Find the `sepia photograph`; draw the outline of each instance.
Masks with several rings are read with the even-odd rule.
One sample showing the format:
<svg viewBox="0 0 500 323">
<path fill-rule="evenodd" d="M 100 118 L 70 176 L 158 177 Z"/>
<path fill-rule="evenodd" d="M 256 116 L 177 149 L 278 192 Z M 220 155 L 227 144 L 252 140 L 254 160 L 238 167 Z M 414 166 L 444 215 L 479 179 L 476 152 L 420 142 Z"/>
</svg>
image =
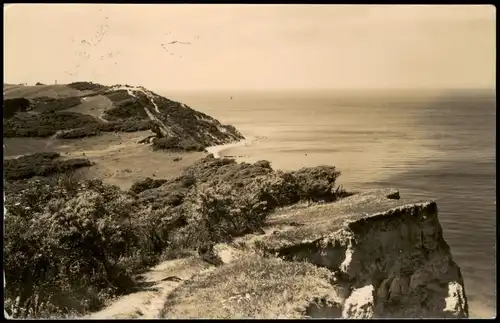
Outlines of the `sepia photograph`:
<svg viewBox="0 0 500 323">
<path fill-rule="evenodd" d="M 177 3 L 140 4 L 4 3 L 3 148 L 3 306 L 5 319 L 377 319 L 496 318 L 497 291 L 496 244 L 496 7 L 492 5 L 393 5 Z"/>
</svg>

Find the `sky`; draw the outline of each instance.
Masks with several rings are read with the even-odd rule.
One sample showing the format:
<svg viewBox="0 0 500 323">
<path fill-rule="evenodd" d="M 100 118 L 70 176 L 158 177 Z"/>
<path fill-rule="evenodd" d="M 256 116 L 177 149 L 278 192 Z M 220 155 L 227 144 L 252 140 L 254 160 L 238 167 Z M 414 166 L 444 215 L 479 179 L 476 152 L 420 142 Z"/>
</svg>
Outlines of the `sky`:
<svg viewBox="0 0 500 323">
<path fill-rule="evenodd" d="M 103 84 L 120 84 L 141 85 L 151 89 L 172 90 L 261 90 L 391 88 L 495 88 L 496 52 L 496 8 L 491 5 L 464 6 L 441 5 L 420 6 L 330 5 L 162 4 L 121 4 L 11 4 L 4 7 L 4 83 L 67 83 L 77 81 L 91 81 Z M 168 44 L 174 41 L 183 43 Z"/>
</svg>

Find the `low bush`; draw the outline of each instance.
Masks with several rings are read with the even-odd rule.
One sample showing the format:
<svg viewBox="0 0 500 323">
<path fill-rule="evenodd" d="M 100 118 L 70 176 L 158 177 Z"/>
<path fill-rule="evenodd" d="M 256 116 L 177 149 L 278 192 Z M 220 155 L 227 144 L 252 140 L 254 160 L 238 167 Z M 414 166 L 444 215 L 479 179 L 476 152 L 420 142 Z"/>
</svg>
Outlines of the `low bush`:
<svg viewBox="0 0 500 323">
<path fill-rule="evenodd" d="M 341 174 L 334 166 L 316 166 L 318 167 L 302 168 L 292 173 L 296 180 L 299 188 L 298 193 L 301 199 L 311 201 L 320 202 L 318 201 L 329 202 L 334 201 L 343 193 L 341 188 L 335 187 L 335 183 L 337 179 Z"/>
<path fill-rule="evenodd" d="M 260 199 L 260 192 L 257 186 L 250 187 L 246 190 L 234 190 L 233 186 L 227 183 L 209 183 L 206 183 L 198 185 L 194 190 L 190 191 L 184 203 L 184 209 L 187 225 L 175 233 L 174 243 L 180 248 L 205 248 L 216 243 L 229 241 L 233 238 L 248 233 L 254 232 L 260 228 L 266 216 L 270 211 L 266 202 Z"/>
<path fill-rule="evenodd" d="M 143 180 L 138 181 L 133 184 L 129 190 L 134 193 L 137 194 L 142 192 L 146 190 L 157 188 L 159 187 L 168 181 L 169 180 L 161 179 L 153 179 L 148 177 Z"/>
<path fill-rule="evenodd" d="M 206 182 L 211 180 L 226 181 L 230 181 L 236 186 L 243 186 L 248 182 L 262 176 L 266 176 L 274 172 L 268 163 L 258 162 L 254 164 L 244 163 L 237 163 L 234 159 L 228 158 L 216 158 L 211 154 L 199 160 L 184 170 L 184 174 L 189 174 L 195 177 L 200 182 Z"/>
<path fill-rule="evenodd" d="M 31 183 L 30 189 L 6 200 L 7 215 L 5 222 L 4 244 L 5 260 L 4 267 L 7 285 L 6 296 L 11 300 L 19 297 L 19 307 L 25 309 L 21 316 L 40 311 L 41 306 L 57 308 L 61 310 L 70 308 L 80 313 L 98 308 L 106 298 L 131 286 L 133 282 L 127 272 L 127 268 L 120 268 L 120 258 L 139 238 L 132 229 L 131 212 L 135 212 L 133 201 L 125 196 L 119 189 L 96 183 L 83 184 L 81 188 L 72 194 L 61 186 Z"/>
<path fill-rule="evenodd" d="M 140 120 L 134 119 L 104 123 L 98 120 L 92 116 L 69 112 L 59 112 L 55 113 L 43 113 L 35 115 L 30 114 L 16 115 L 8 119 L 4 119 L 4 137 L 48 137 L 53 135 L 60 131 L 57 135 L 57 138 L 64 139 L 73 139 L 98 135 L 102 132 L 133 132 L 149 130 L 151 127 L 151 120 Z"/>
<path fill-rule="evenodd" d="M 106 92 L 106 96 L 114 103 L 114 108 L 107 110 L 105 115 L 106 119 L 113 120 L 127 120 L 131 118 L 148 119 L 148 115 L 144 108 L 148 108 L 152 111 L 154 107 L 149 98 L 141 93 L 137 93 L 132 98 L 126 90 L 119 90 L 117 91 Z"/>
<path fill-rule="evenodd" d="M 12 99 L 4 99 L 3 102 L 3 118 L 6 119 L 10 118 L 16 114 L 18 112 L 24 112 L 28 111 L 31 105 L 31 104 L 30 100 L 23 98 L 16 98 Z"/>
<path fill-rule="evenodd" d="M 8 119 L 4 119 L 4 137 L 46 137 L 54 135 L 57 131 L 88 127 L 98 127 L 100 123 L 97 119 L 92 116 L 71 112 L 62 111 L 60 112 L 46 113 L 36 114 L 36 115 L 24 113 L 25 114 L 18 114 Z"/>
<path fill-rule="evenodd" d="M 123 101 L 131 100 L 131 98 L 127 90 L 118 90 L 114 91 L 110 91 L 104 94 L 115 104 L 118 104 L 122 102 Z"/>
<path fill-rule="evenodd" d="M 75 82 L 68 84 L 68 86 L 74 89 L 81 91 L 92 90 L 90 91 L 103 90 L 107 89 L 107 87 L 103 85 L 95 83 L 89 82 Z"/>
<path fill-rule="evenodd" d="M 204 151 L 205 147 L 195 142 L 188 140 L 184 140 L 177 137 L 163 137 L 161 138 L 155 138 L 153 141 L 153 150 L 181 151 Z"/>
<path fill-rule="evenodd" d="M 152 124 L 150 120 L 138 119 L 128 119 L 130 120 L 118 121 L 111 121 L 107 123 L 101 123 L 97 128 L 98 131 L 105 132 L 133 132 L 149 130 Z"/>
<path fill-rule="evenodd" d="M 114 103 L 115 107 L 108 110 L 106 110 L 104 117 L 108 120 L 116 121 L 119 120 L 126 120 L 132 118 L 136 118 L 147 119 L 148 115 L 144 109 L 143 104 L 136 99 L 132 98 L 118 103 Z"/>
<path fill-rule="evenodd" d="M 160 185 L 159 184 L 161 180 L 150 182 L 151 186 L 155 186 L 158 185 L 156 188 L 151 188 L 144 190 L 137 194 L 138 201 L 143 204 L 150 205 L 152 209 L 159 209 L 165 207 L 177 207 L 182 205 L 189 191 L 196 183 L 196 179 L 189 175 L 184 175 L 174 179 L 166 181 Z M 135 188 L 139 190 L 139 187 Z"/>
<path fill-rule="evenodd" d="M 46 176 L 57 173 L 62 173 L 77 169 L 78 168 L 91 166 L 93 164 L 87 159 L 81 158 L 65 160 L 56 160 L 60 156 L 58 153 L 50 152 L 45 152 L 41 153 L 38 153 L 27 155 L 14 159 L 8 159 L 3 161 L 4 171 L 4 179 L 8 181 L 23 179 L 28 179 L 35 176 Z"/>
</svg>

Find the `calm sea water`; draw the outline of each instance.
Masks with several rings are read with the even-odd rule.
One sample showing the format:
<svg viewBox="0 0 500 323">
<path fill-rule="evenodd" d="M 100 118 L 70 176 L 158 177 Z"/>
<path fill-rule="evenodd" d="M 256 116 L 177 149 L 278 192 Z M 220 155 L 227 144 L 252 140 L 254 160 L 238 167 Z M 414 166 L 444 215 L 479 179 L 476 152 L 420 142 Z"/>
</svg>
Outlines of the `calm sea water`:
<svg viewBox="0 0 500 323">
<path fill-rule="evenodd" d="M 207 94 L 163 93 L 168 97 L 185 103 L 226 123 L 235 125 L 245 136 L 256 138 L 249 145 L 226 150 L 220 153 L 226 156 L 244 156 L 237 159 L 251 162 L 263 159 L 271 161 L 274 168 L 291 170 L 306 166 L 325 164 L 337 166 L 343 174 L 338 180 L 348 190 L 382 187 L 396 187 L 404 197 L 433 199 L 437 201 L 445 238 L 451 247 L 455 261 L 460 265 L 465 281 L 471 316 L 492 317 L 496 314 L 496 155 L 495 140 L 496 98 L 494 92 L 455 91 L 451 92 L 367 92 L 322 92 L 302 93 L 213 93 Z"/>
</svg>

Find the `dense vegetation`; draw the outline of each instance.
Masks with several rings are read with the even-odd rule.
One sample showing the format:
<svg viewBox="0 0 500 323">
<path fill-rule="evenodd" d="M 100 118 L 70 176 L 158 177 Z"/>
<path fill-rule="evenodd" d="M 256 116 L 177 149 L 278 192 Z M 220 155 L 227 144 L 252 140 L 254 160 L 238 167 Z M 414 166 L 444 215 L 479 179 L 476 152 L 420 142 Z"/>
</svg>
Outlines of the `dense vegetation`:
<svg viewBox="0 0 500 323">
<path fill-rule="evenodd" d="M 226 140 L 245 139 L 233 126 L 224 126 L 226 129 L 222 131 L 219 128 L 223 126 L 217 120 L 205 114 L 180 103 L 160 96 L 155 99 L 156 104 L 161 112 L 160 119 L 167 124 L 171 125 L 175 125 L 182 130 L 182 135 L 178 135 L 185 140 L 189 140 L 205 147 L 213 144 L 214 137 L 206 134 L 217 134 L 218 142 L 215 144 L 223 144 Z"/>
<path fill-rule="evenodd" d="M 47 176 L 56 173 L 62 173 L 82 167 L 92 166 L 92 163 L 88 159 L 80 158 L 64 160 L 59 160 L 60 154 L 53 152 L 43 152 L 24 156 L 14 159 L 8 159 L 3 161 L 4 175 L 4 179 L 8 181 L 13 180 L 28 179 L 35 176 Z"/>
<path fill-rule="evenodd" d="M 24 113 L 15 115 L 3 120 L 4 130 L 4 137 L 48 137 L 57 134 L 57 138 L 71 139 L 98 135 L 102 132 L 131 132 L 147 130 L 151 129 L 151 121 L 145 120 L 132 119 L 121 121 L 116 121 L 105 123 L 91 116 L 73 112 L 59 111 L 61 112 L 48 112 L 37 114 L 32 114 Z"/>
<path fill-rule="evenodd" d="M 100 123 L 97 119 L 91 116 L 72 112 L 61 111 L 59 112 L 54 112 L 35 114 L 27 114 L 29 113 L 18 114 L 8 119 L 3 119 L 4 133 L 4 137 L 48 137 L 53 135 L 60 131 L 92 126 L 94 127 L 98 127 Z"/>
<path fill-rule="evenodd" d="M 31 105 L 31 103 L 28 99 L 22 98 L 15 98 L 13 99 L 7 99 L 3 100 L 3 118 L 5 119 L 10 118 L 16 114 L 18 112 L 27 112 Z"/>
<path fill-rule="evenodd" d="M 163 138 L 158 130 L 154 128 L 151 129 L 157 133 L 159 138 L 153 144 L 153 148 L 157 150 L 168 150 L 201 151 L 206 147 L 215 144 L 222 144 L 229 140 L 245 139 L 235 128 L 230 126 L 224 131 L 220 131 L 221 124 L 216 120 L 205 114 L 194 110 L 178 102 L 167 99 L 151 92 L 156 107 L 146 95 L 140 92 L 135 92 L 135 97 L 131 97 L 126 90 L 121 90 L 106 93 L 106 95 L 114 104 L 115 108 L 106 111 L 105 118 L 109 120 L 117 120 L 144 119 L 148 118 L 148 114 L 144 111 L 144 106 L 152 113 L 156 114 L 161 121 L 170 128 L 173 135 L 168 138 Z M 157 107 L 160 113 L 155 112 Z"/>
<path fill-rule="evenodd" d="M 155 150 L 181 151 L 203 151 L 206 147 L 192 140 L 186 139 L 182 139 L 178 137 L 162 137 L 160 138 L 154 138 L 152 146 L 154 151 Z"/>
<path fill-rule="evenodd" d="M 105 86 L 100 84 L 89 82 L 74 82 L 69 84 L 68 85 L 68 86 L 75 89 L 80 91 L 84 91 L 88 90 L 93 91 L 105 90 L 108 88 Z"/>
<path fill-rule="evenodd" d="M 143 106 L 145 102 L 140 102 L 135 98 L 130 98 L 130 96 L 126 99 L 118 101 L 113 101 L 115 99 L 114 94 L 119 96 L 124 95 L 118 91 L 108 95 L 108 96 L 114 103 L 115 107 L 106 111 L 105 116 L 106 120 L 127 120 L 131 118 L 148 119 L 148 115 L 145 111 Z M 124 91 L 125 95 L 128 92 Z M 145 104 L 149 104 L 149 100 L 147 103 Z"/>
<path fill-rule="evenodd" d="M 340 174 L 334 167 L 308 168 L 295 173 L 274 171 L 266 161 L 250 164 L 239 164 L 229 159 L 218 159 L 208 156 L 185 170 L 183 176 L 170 180 L 147 179 L 137 182 L 128 192 L 96 180 L 80 181 L 65 174 L 55 178 L 43 178 L 12 181 L 6 187 L 6 208 L 4 248 L 5 260 L 4 264 L 7 286 L 5 292 L 7 309 L 19 317 L 39 317 L 96 311 L 111 296 L 126 292 L 135 285 L 134 275 L 154 264 L 161 259 L 177 257 L 187 250 L 205 250 L 216 243 L 260 229 L 266 217 L 274 208 L 295 203 L 302 199 L 316 199 L 317 187 L 321 187 L 319 199 L 334 200 L 344 194 L 335 187 L 335 180 Z M 25 168 L 36 169 L 42 160 L 55 160 L 56 154 L 25 158 L 24 165 L 31 160 L 34 166 Z M 323 182 L 318 174 L 325 175 L 329 180 Z M 308 172 L 314 176 L 308 179 Z"/>
<path fill-rule="evenodd" d="M 124 121 L 120 121 L 104 123 L 95 123 L 82 127 L 60 132 L 56 136 L 57 138 L 62 139 L 73 139 L 94 136 L 99 135 L 103 132 L 131 132 L 142 131 L 151 129 L 151 122 L 148 120 L 128 120 Z"/>
</svg>

